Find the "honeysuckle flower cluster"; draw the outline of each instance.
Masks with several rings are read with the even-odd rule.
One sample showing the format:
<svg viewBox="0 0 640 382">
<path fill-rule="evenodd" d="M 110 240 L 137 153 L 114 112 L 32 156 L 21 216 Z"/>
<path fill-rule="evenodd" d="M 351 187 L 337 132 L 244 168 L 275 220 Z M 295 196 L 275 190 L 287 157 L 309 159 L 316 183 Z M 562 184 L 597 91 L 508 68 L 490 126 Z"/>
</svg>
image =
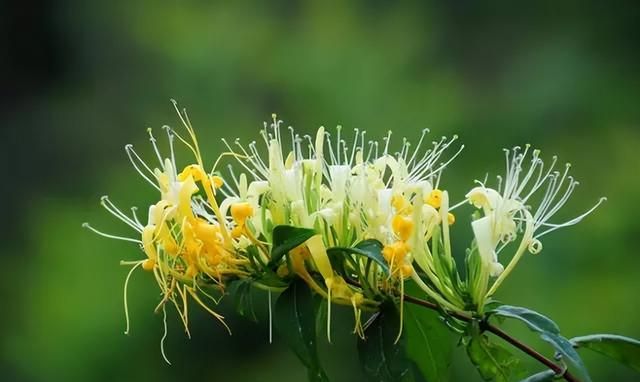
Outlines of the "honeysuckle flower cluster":
<svg viewBox="0 0 640 382">
<path fill-rule="evenodd" d="M 121 262 L 132 267 L 125 282 L 125 310 L 129 329 L 126 295 L 129 278 L 139 268 L 150 274 L 159 287 L 160 299 L 156 309 L 166 315 L 166 308 L 173 305 L 189 335 L 189 302 L 198 304 L 226 326 L 216 306 L 230 284 L 237 280 L 246 280 L 269 293 L 283 291 L 294 278 L 300 278 L 315 292 L 328 300 L 329 318 L 332 303 L 352 306 L 355 319 L 354 332 L 363 337 L 362 315 L 372 313 L 384 299 L 393 298 L 402 306 L 405 282 L 415 282 L 426 298 L 440 305 L 443 311 L 479 313 L 525 253 L 539 253 L 542 249 L 541 237 L 557 229 L 578 223 L 602 203 L 602 199 L 586 212 L 568 221 L 555 223 L 550 220 L 568 200 L 578 183 L 569 174 L 569 164 L 561 171 L 556 170 L 556 157 L 545 167 L 539 152 L 528 147 L 505 150 L 506 174 L 498 177 L 495 189 L 480 181 L 453 207 L 442 174 L 463 150 L 456 136 L 429 141 L 426 129 L 414 146 L 404 138 L 398 146 L 393 144 L 391 131 L 379 141 L 367 139 L 365 131 L 354 130 L 348 142 L 340 126 L 330 133 L 321 126 L 314 136 L 298 135 L 292 127 L 284 128 L 276 116 L 259 131 L 263 143 L 221 140 L 227 149 L 210 168 L 205 165 L 198 139 L 185 112 L 177 109 L 185 133 L 164 127 L 170 153 L 162 153 L 151 129 L 148 134 L 158 163 L 142 159 L 130 144 L 126 146 L 126 153 L 139 175 L 158 191 L 159 199 L 150 205 L 145 219 L 133 208 L 128 214 L 103 196 L 101 204 L 106 210 L 134 230 L 133 236 L 118 236 L 105 233 L 85 223 L 86 227 L 103 236 L 135 243 L 141 250 L 141 259 Z M 450 232 L 453 228 L 473 230 L 473 243 L 455 243 L 457 250 L 466 249 L 464 273 L 457 269 Z M 193 155 L 191 163 L 179 166 L 173 146 L 184 144 Z M 453 212 L 467 203 L 476 209 L 471 218 L 461 224 Z M 227 170 L 217 168 L 226 157 L 230 162 Z"/>
</svg>

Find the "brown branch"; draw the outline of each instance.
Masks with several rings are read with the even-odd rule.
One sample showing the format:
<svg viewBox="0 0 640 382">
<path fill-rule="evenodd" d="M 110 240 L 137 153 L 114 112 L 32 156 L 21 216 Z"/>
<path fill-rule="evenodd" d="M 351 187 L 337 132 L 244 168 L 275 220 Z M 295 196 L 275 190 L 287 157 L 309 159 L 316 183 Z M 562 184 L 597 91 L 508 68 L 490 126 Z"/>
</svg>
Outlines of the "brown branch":
<svg viewBox="0 0 640 382">
<path fill-rule="evenodd" d="M 482 325 L 483 329 L 494 334 L 538 361 L 556 373 L 556 375 L 561 376 L 568 382 L 580 382 L 578 378 L 573 375 L 565 368 L 557 364 L 544 356 L 529 346 L 521 342 L 499 328 L 485 321 Z M 404 300 L 408 302 L 428 308 L 433 310 L 442 311 L 442 308 L 436 304 L 428 301 L 405 295 Z M 458 312 L 447 312 L 447 314 L 462 321 L 469 322 L 475 319 L 471 316 Z"/>
</svg>

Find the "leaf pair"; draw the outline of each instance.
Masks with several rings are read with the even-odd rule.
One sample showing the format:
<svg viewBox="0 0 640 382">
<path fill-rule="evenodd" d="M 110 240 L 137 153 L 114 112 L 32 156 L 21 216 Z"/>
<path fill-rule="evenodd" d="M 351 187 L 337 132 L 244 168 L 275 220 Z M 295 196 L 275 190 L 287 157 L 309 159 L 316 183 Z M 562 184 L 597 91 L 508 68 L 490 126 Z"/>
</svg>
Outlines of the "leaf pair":
<svg viewBox="0 0 640 382">
<path fill-rule="evenodd" d="M 524 323 L 533 331 L 537 332 L 542 340 L 547 341 L 566 362 L 574 367 L 581 379 L 587 382 L 591 381 L 589 374 L 582 360 L 570 341 L 560 334 L 560 330 L 556 323 L 544 315 L 528 309 L 520 307 L 506 305 L 502 305 L 492 310 L 487 314 L 516 319 Z"/>
<path fill-rule="evenodd" d="M 531 330 L 537 332 L 543 340 L 551 344 L 558 354 L 573 367 L 583 381 L 591 381 L 590 377 L 584 364 L 575 348 L 587 348 L 620 362 L 635 370 L 640 372 L 640 341 L 618 335 L 602 334 L 579 337 L 568 340 L 560 334 L 560 330 L 556 323 L 544 315 L 525 308 L 505 305 L 501 305 L 488 313 L 493 315 L 520 320 L 526 324 Z M 525 381 L 531 382 L 552 380 L 555 374 L 550 369 L 529 377 Z"/>
</svg>

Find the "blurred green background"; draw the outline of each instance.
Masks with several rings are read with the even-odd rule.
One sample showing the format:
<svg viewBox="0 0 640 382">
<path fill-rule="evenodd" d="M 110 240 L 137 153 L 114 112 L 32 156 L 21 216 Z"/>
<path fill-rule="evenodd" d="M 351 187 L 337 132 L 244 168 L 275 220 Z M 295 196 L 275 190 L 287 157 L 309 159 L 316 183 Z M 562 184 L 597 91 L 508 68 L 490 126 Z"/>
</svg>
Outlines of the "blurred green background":
<svg viewBox="0 0 640 382">
<path fill-rule="evenodd" d="M 256 139 L 259 127 L 274 112 L 301 131 L 311 131 L 320 125 L 367 129 L 371 138 L 393 129 L 396 138 L 416 138 L 423 127 L 431 127 L 434 137 L 458 133 L 468 148 L 443 177 L 456 200 L 462 198 L 474 179 L 502 169 L 502 148 L 529 142 L 543 149 L 547 159 L 555 153 L 573 164 L 573 173 L 582 183 L 565 210 L 567 216 L 580 213 L 604 194 L 610 200 L 581 224 L 546 237 L 542 254 L 526 257 L 498 295 L 503 301 L 536 309 L 554 318 L 567 336 L 604 332 L 640 337 L 640 257 L 638 253 L 640 203 L 640 104 L 640 7 L 634 2 L 543 1 L 531 8 L 505 1 L 482 5 L 471 1 L 401 3 L 384 1 L 264 2 L 151 1 L 147 0 L 98 2 L 41 0 L 28 4 L 4 4 L 0 13 L 1 83 L 0 126 L 5 180 L 1 190 L 4 223 L 1 250 L 0 380 L 9 381 L 163 381 L 184 380 L 303 381 L 306 371 L 277 338 L 269 345 L 264 295 L 257 294 L 259 323 L 241 318 L 226 305 L 222 309 L 234 331 L 231 337 L 211 318 L 194 308 L 191 341 L 183 337 L 176 316 L 170 317 L 166 350 L 174 365 L 165 365 L 160 355 L 161 318 L 151 312 L 159 297 L 147 274 L 137 273 L 130 284 L 131 336 L 125 336 L 121 289 L 127 270 L 117 262 L 141 257 L 135 247 L 101 238 L 80 228 L 85 220 L 110 233 L 129 232 L 98 206 L 99 196 L 107 193 L 122 207 L 137 205 L 143 210 L 157 197 L 130 167 L 122 146 L 133 142 L 143 154 L 151 154 L 144 128 L 178 124 L 169 97 L 188 108 L 208 161 L 213 161 L 222 150 L 220 137 Z M 343 327 L 335 327 L 335 345 L 321 344 L 323 361 L 334 381 L 362 380 L 350 331 L 350 312 L 344 311 Z M 637 380 L 637 375 L 598 356 L 584 355 L 595 380 Z M 452 369 L 452 380 L 480 380 L 459 348 Z M 520 325 L 508 326 L 515 335 L 551 353 Z M 455 230 L 460 240 L 469 240 L 469 227 L 459 223 Z"/>
</svg>

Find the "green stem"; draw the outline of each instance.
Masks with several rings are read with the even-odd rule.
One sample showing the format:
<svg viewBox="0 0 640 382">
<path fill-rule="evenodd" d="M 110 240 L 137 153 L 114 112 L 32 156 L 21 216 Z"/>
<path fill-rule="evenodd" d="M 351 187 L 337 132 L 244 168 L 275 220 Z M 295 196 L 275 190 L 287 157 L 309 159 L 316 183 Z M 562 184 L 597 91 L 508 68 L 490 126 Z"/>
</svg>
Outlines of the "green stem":
<svg viewBox="0 0 640 382">
<path fill-rule="evenodd" d="M 534 229 L 533 222 L 534 220 L 529 211 L 525 210 L 524 212 L 526 217 L 526 227 L 523 236 L 522 240 L 516 253 L 502 273 L 498 277 L 493 284 L 487 293 L 485 298 L 488 298 L 493 295 L 501 284 L 516 266 L 520 259 L 524 254 L 527 250 L 529 244 L 533 238 Z"/>
</svg>

